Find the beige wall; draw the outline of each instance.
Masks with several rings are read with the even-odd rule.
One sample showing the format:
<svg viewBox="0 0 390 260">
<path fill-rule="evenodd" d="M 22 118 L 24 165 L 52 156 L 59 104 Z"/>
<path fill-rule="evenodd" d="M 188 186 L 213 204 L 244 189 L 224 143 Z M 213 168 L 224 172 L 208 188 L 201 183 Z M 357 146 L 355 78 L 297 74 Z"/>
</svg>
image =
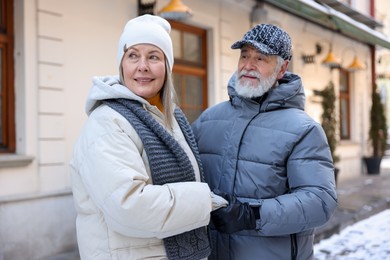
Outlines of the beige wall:
<svg viewBox="0 0 390 260">
<path fill-rule="evenodd" d="M 74 220 L 75 212 L 72 203 L 68 163 L 71 157 L 73 147 L 86 117 L 84 110 L 85 100 L 91 85 L 91 78 L 96 75 L 117 74 L 116 53 L 118 40 L 125 23 L 137 15 L 137 1 L 133 0 L 66 0 L 15 0 L 15 68 L 17 148 L 18 155 L 11 157 L 17 162 L 14 167 L 0 167 L 0 235 L 0 259 L 37 259 L 76 247 Z M 294 56 L 291 69 L 302 76 L 307 95 L 306 110 L 319 122 L 321 109 L 312 94 L 314 89 L 322 89 L 332 79 L 338 90 L 338 71 L 326 68 L 320 64 L 328 50 L 328 41 L 332 40 L 335 54 L 344 60 L 343 66 L 351 61 L 352 55 L 348 48 L 355 47 L 360 59 L 370 65 L 368 47 L 274 8 L 268 7 L 269 17 L 258 22 L 276 23 L 289 32 L 292 38 Z M 239 51 L 230 49 L 231 44 L 242 37 L 251 26 L 250 15 L 254 0 L 199 0 L 195 1 L 183 1 L 194 11 L 194 16 L 185 22 L 206 29 L 208 33 L 209 105 L 228 99 L 226 85 L 236 67 Z M 352 96 L 352 140 L 340 144 L 338 152 L 342 159 L 340 166 L 340 178 L 350 178 L 362 172 L 361 157 L 365 151 L 367 132 L 370 86 L 370 67 L 353 75 Z M 321 42 L 324 48 L 322 53 L 317 56 L 315 64 L 304 64 L 300 58 L 302 54 L 314 54 L 316 42 Z M 156 11 L 166 4 L 169 0 L 158 0 Z M 31 159 L 27 165 L 20 164 Z"/>
<path fill-rule="evenodd" d="M 70 1 L 50 0 L 15 0 L 15 69 L 17 155 L 2 156 L 2 166 L 8 158 L 13 161 L 13 167 L 0 167 L 0 259 L 38 259 L 65 251 L 76 249 L 75 214 L 70 188 L 69 162 L 74 143 L 85 119 L 84 103 L 94 75 L 115 74 L 117 69 L 116 58 L 117 42 L 125 22 L 136 15 L 135 1 L 119 0 L 114 1 L 96 0 Z M 26 158 L 32 157 L 31 162 L 25 165 Z"/>
</svg>

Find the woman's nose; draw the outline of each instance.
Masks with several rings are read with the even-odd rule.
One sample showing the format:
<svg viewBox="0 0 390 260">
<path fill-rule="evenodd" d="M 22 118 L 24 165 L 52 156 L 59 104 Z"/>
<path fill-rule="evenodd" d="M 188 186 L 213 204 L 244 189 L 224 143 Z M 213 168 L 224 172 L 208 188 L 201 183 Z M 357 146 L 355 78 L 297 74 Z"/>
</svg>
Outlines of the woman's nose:
<svg viewBox="0 0 390 260">
<path fill-rule="evenodd" d="M 146 71 L 150 68 L 147 67 L 149 66 L 148 63 L 147 59 L 143 57 L 139 60 L 138 69 L 140 71 Z"/>
</svg>

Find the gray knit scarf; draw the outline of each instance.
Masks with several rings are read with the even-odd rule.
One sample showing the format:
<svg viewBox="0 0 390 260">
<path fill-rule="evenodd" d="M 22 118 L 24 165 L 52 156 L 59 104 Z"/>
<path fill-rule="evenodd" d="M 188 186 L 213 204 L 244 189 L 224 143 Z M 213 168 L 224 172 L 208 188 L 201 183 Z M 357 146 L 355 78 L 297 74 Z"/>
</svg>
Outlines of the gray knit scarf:
<svg viewBox="0 0 390 260">
<path fill-rule="evenodd" d="M 187 155 L 178 142 L 167 132 L 165 128 L 152 117 L 149 112 L 145 110 L 139 102 L 126 99 L 113 99 L 103 101 L 107 105 L 118 112 L 128 120 L 134 128 L 140 137 L 142 141 L 149 160 L 153 184 L 158 185 L 162 185 L 168 183 L 195 181 L 195 176 L 193 167 Z M 194 260 L 205 258 L 210 255 L 211 250 L 207 233 L 206 227 L 203 227 L 163 239 L 165 248 L 169 259 Z M 177 121 L 198 163 L 203 182 L 203 171 L 198 151 L 191 127 L 183 113 L 179 108 L 176 108 L 174 113 Z"/>
</svg>

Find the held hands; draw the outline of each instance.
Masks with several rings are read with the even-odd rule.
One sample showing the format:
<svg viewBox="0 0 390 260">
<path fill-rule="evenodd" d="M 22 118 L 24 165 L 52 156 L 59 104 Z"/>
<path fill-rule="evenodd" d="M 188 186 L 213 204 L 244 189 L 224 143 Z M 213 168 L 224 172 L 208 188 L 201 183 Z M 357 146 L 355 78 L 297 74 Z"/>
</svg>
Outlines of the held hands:
<svg viewBox="0 0 390 260">
<path fill-rule="evenodd" d="M 255 210 L 259 209 L 252 209 L 248 203 L 242 203 L 236 199 L 236 197 L 232 195 L 222 194 L 218 194 L 227 199 L 228 203 L 227 207 L 223 207 L 217 210 L 211 212 L 211 218 L 216 229 L 221 232 L 229 234 L 237 232 L 242 230 L 249 229 L 256 229 L 256 218 L 259 214 L 258 211 L 255 215 Z M 220 193 L 217 191 L 213 191 L 217 194 Z"/>
<path fill-rule="evenodd" d="M 215 194 L 216 193 L 211 192 L 211 196 L 212 206 L 212 211 L 216 210 L 222 207 L 226 207 L 228 205 L 228 201 L 222 197 Z"/>
</svg>

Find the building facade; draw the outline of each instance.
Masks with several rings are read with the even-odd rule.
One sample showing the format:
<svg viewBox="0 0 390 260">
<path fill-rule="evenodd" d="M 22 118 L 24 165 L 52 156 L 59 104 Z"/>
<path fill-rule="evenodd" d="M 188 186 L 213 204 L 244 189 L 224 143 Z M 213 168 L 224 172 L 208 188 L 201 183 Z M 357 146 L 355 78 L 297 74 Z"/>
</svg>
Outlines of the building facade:
<svg viewBox="0 0 390 260">
<path fill-rule="evenodd" d="M 7 17 L 12 21 L 2 22 L 2 33 L 0 45 L 2 52 L 2 104 L 7 104 L 2 110 L 3 115 L 1 129 L 3 149 L 0 155 L 0 259 L 43 259 L 49 256 L 77 249 L 75 222 L 76 213 L 73 204 L 69 166 L 73 147 L 86 117 L 84 106 L 93 76 L 111 75 L 118 74 L 116 55 L 119 37 L 126 22 L 139 14 L 139 4 L 146 1 L 124 0 L 67 0 L 1 0 L 2 17 Z M 320 123 L 322 110 L 318 98 L 313 92 L 324 89 L 329 82 L 333 82 L 336 88 L 338 119 L 338 143 L 336 151 L 341 160 L 336 164 L 340 171 L 339 180 L 346 180 L 365 173 L 362 157 L 369 153 L 368 132 L 370 97 L 375 82 L 378 53 L 390 48 L 390 40 L 382 31 L 382 22 L 374 18 L 375 8 L 372 1 L 321 1 L 303 0 L 289 1 L 263 0 L 211 0 L 183 1 L 191 9 L 194 15 L 184 20 L 172 22 L 175 56 L 174 79 L 179 96 L 180 104 L 191 121 L 205 108 L 227 99 L 227 83 L 236 68 L 239 51 L 230 49 L 231 44 L 242 37 L 244 33 L 256 23 L 271 23 L 279 26 L 291 34 L 293 45 L 293 56 L 289 70 L 301 76 L 305 87 L 307 112 Z M 330 51 L 340 59 L 337 65 L 325 66 L 322 62 Z M 347 69 L 355 56 L 363 63 L 364 68 L 352 72 Z M 156 14 L 170 1 L 156 0 L 152 11 Z M 11 50 L 11 55 L 5 55 Z"/>
</svg>

